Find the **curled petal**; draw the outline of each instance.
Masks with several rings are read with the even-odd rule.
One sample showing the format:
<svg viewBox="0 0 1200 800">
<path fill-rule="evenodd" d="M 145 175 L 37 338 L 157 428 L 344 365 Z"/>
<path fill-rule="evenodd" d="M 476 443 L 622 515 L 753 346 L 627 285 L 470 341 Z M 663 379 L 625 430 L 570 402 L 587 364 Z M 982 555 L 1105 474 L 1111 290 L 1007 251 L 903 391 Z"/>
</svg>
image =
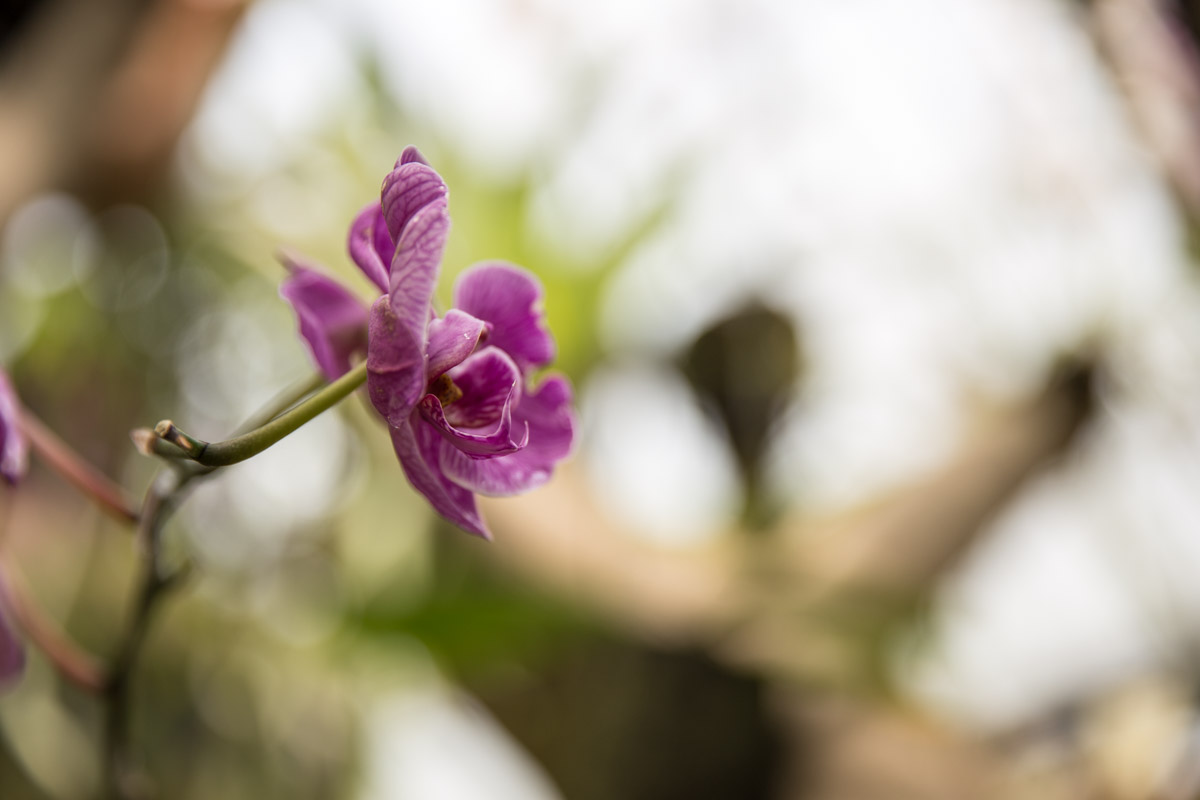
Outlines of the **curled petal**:
<svg viewBox="0 0 1200 800">
<path fill-rule="evenodd" d="M 398 319 L 390 307 L 388 295 L 377 299 L 371 309 L 368 331 L 367 379 L 368 393 L 373 405 L 392 427 L 407 425 L 410 416 L 426 387 L 423 325 L 416 335 L 408 320 Z"/>
<path fill-rule="evenodd" d="M 507 404 L 515 408 L 520 404 L 522 385 L 520 371 L 512 360 L 502 351 L 492 347 L 486 347 L 465 360 L 462 364 L 450 371 L 449 376 L 462 393 L 461 397 L 446 408 L 446 416 L 453 425 L 466 428 L 475 428 L 494 424 Z"/>
<path fill-rule="evenodd" d="M 361 210 L 352 223 L 349 233 L 347 243 L 350 256 L 370 281 L 379 287 L 380 291 L 386 293 L 389 287 L 388 271 L 395 249 L 393 241 L 385 223 L 380 202 L 374 202 Z"/>
<path fill-rule="evenodd" d="M 446 202 L 448 190 L 440 175 L 426 164 L 414 160 L 398 164 L 384 179 L 381 194 L 381 205 L 387 228 L 393 240 L 399 242 L 405 229 L 419 211 L 432 203 Z"/>
<path fill-rule="evenodd" d="M 291 273 L 280 287 L 280 295 L 290 303 L 298 317 L 300 333 L 307 343 L 320 370 L 332 381 L 350 369 L 352 355 L 366 349 L 368 312 L 364 303 L 335 280 L 313 269 L 285 260 Z"/>
<path fill-rule="evenodd" d="M 26 472 L 28 465 L 28 446 L 20 426 L 19 400 L 6 375 L 0 370 L 0 477 L 14 486 Z"/>
<path fill-rule="evenodd" d="M 574 443 L 576 423 L 571 407 L 571 386 L 563 376 L 552 376 L 545 379 L 534 393 L 526 394 L 514 412 L 515 424 L 526 423 L 530 432 L 525 448 L 511 454 L 489 459 L 476 459 L 452 448 L 442 448 L 438 467 L 447 478 L 466 489 L 483 495 L 504 496 L 517 494 L 540 486 L 548 480 L 556 464 L 570 454 Z"/>
<path fill-rule="evenodd" d="M 553 339 L 545 326 L 542 305 L 543 289 L 537 278 L 526 270 L 505 262 L 494 261 L 480 263 L 463 272 L 455 285 L 454 306 L 491 324 L 488 344 L 504 350 L 516 361 L 523 371 L 547 364 L 553 359 L 555 351 Z"/>
<path fill-rule="evenodd" d="M 526 445 L 529 434 L 528 427 L 523 424 L 518 426 L 521 431 L 520 440 L 513 438 L 513 424 L 511 412 L 511 403 L 505 403 L 492 430 L 466 430 L 454 427 L 447 421 L 441 401 L 435 395 L 429 394 L 423 397 L 418 406 L 424 420 L 451 445 L 464 453 L 478 457 L 494 457 L 514 453 Z"/>
<path fill-rule="evenodd" d="M 491 540 L 491 535 L 478 511 L 474 494 L 446 479 L 437 467 L 438 453 L 444 442 L 429 426 L 418 421 L 415 426 L 406 419 L 401 426 L 389 426 L 394 449 L 406 476 L 415 489 L 423 495 L 440 515 L 467 531 Z"/>
<path fill-rule="evenodd" d="M 426 351 L 427 355 L 426 376 L 427 380 L 432 380 L 463 361 L 474 351 L 486 327 L 485 323 L 457 309 L 451 309 L 444 318 L 429 320 Z"/>
<path fill-rule="evenodd" d="M 398 320 L 409 327 L 415 338 L 424 341 L 431 303 L 450 223 L 445 198 L 426 206 L 414 215 L 400 236 L 390 270 L 390 305 Z"/>
</svg>

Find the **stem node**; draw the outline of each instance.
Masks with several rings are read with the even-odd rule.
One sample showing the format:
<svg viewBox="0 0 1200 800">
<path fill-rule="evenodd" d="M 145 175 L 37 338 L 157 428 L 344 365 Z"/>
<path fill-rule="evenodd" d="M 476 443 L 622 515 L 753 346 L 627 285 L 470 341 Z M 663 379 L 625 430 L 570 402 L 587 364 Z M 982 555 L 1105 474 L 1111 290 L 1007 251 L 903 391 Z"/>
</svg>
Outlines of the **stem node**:
<svg viewBox="0 0 1200 800">
<path fill-rule="evenodd" d="M 194 438 L 181 430 L 170 420 L 163 420 L 156 425 L 154 433 L 163 440 L 179 448 L 185 456 L 207 467 L 222 467 L 241 462 L 267 449 L 343 399 L 364 383 L 367 377 L 367 363 L 363 362 L 336 380 L 326 385 L 315 393 L 254 429 L 225 441 L 210 443 Z"/>
<path fill-rule="evenodd" d="M 180 429 L 170 420 L 163 420 L 156 425 L 154 431 L 160 438 L 176 446 L 191 458 L 198 460 L 202 457 L 208 446 L 208 443 L 191 436 Z"/>
</svg>

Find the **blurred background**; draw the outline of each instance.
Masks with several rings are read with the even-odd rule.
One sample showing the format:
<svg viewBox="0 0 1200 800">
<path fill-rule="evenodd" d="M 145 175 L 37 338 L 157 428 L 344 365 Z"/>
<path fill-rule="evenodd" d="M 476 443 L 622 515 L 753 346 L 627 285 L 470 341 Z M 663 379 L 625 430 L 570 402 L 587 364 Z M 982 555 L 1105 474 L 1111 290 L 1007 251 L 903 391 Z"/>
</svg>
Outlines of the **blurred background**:
<svg viewBox="0 0 1200 800">
<path fill-rule="evenodd" d="M 261 456 L 202 484 L 166 532 L 167 546 L 198 566 L 157 619 L 134 685 L 133 745 L 160 797 L 553 800 L 973 798 L 1194 798 L 1200 795 L 1200 325 L 1195 225 L 1200 216 L 1200 7 L 1188 0 L 954 0 L 562 2 L 546 0 L 10 0 L 0 14 L 0 359 L 30 409 L 139 496 L 154 468 L 129 445 L 128 430 L 170 417 L 201 438 L 221 438 L 279 390 L 313 371 L 278 290 L 280 246 L 308 255 L 369 295 L 344 251 L 346 229 L 406 144 L 417 144 L 450 185 L 453 226 L 438 296 L 444 309 L 454 275 L 480 258 L 508 258 L 541 276 L 560 369 L 575 382 L 581 421 L 578 451 L 543 490 L 482 505 L 497 539 L 489 545 L 450 528 L 407 486 L 379 421 L 356 397 Z M 91 651 L 109 658 L 124 627 L 137 558 L 131 538 L 37 462 L 28 482 L 0 495 L 6 549 L 48 611 Z M 23 683 L 0 699 L 0 797 L 89 798 L 100 792 L 100 708 L 33 654 Z"/>
</svg>

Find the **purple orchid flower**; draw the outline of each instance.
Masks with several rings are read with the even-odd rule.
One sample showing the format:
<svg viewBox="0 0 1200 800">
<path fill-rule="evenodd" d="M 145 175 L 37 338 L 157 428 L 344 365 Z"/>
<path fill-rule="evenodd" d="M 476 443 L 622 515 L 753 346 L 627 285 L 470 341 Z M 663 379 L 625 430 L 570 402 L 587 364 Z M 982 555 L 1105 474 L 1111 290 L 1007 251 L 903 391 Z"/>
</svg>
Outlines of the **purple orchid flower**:
<svg viewBox="0 0 1200 800">
<path fill-rule="evenodd" d="M 454 307 L 439 319 L 430 306 L 449 229 L 446 184 L 414 147 L 408 147 L 383 182 L 380 201 L 363 208 L 350 227 L 348 247 L 352 259 L 382 293 L 369 309 L 335 280 L 289 258 L 290 275 L 280 291 L 298 313 L 300 332 L 319 367 L 331 380 L 347 372 L 353 358 L 365 349 L 370 401 L 387 422 L 397 456 L 408 480 L 443 517 L 472 533 L 491 538 L 476 505 L 476 494 L 507 496 L 535 488 L 548 480 L 556 463 L 571 453 L 575 430 L 571 386 L 563 376 L 549 376 L 534 386 L 531 372 L 550 363 L 556 348 L 543 320 L 541 284 L 526 270 L 503 262 L 484 262 L 468 268 L 455 284 Z"/>
<path fill-rule="evenodd" d="M 11 485 L 15 485 L 26 472 L 28 461 L 26 441 L 19 425 L 19 401 L 4 371 L 0 371 L 0 476 Z M 8 592 L 0 573 L 0 689 L 10 686 L 22 675 L 25 664 L 25 653 L 23 643 L 8 619 Z"/>
</svg>

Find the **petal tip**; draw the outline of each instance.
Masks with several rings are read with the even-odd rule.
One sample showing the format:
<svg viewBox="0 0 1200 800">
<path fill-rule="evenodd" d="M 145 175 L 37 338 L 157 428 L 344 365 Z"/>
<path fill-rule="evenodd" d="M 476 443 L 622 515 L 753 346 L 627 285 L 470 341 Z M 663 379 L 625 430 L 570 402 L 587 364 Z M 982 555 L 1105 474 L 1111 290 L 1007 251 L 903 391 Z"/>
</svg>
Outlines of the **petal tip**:
<svg viewBox="0 0 1200 800">
<path fill-rule="evenodd" d="M 416 162 L 430 167 L 429 161 L 424 157 L 415 145 L 407 145 L 398 159 L 395 166 L 398 167 L 404 164 Z"/>
</svg>

